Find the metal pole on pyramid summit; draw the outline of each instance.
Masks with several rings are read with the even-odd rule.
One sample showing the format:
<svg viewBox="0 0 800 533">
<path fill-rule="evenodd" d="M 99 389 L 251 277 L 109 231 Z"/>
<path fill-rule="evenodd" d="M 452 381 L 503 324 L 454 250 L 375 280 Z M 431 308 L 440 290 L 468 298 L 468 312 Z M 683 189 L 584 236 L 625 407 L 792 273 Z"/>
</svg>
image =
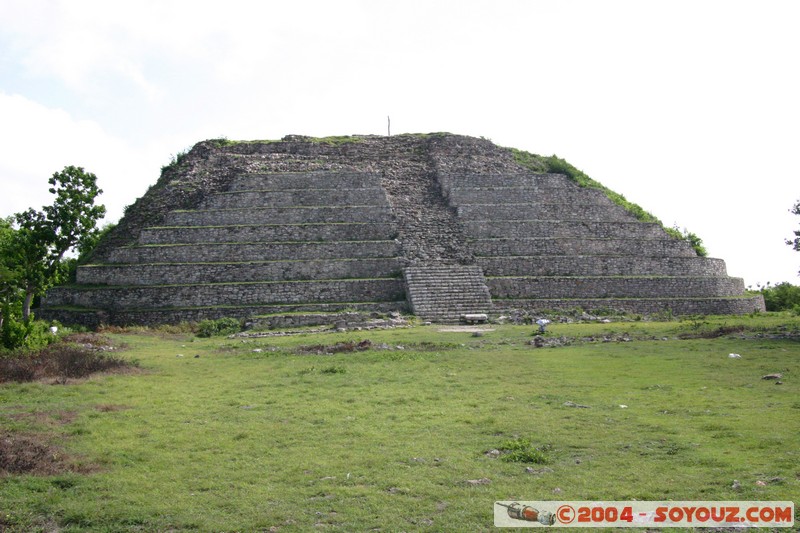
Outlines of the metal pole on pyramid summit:
<svg viewBox="0 0 800 533">
<path fill-rule="evenodd" d="M 391 132 L 390 125 L 391 125 L 390 120 L 390 116 L 387 116 L 387 136 L 391 136 Z"/>
</svg>

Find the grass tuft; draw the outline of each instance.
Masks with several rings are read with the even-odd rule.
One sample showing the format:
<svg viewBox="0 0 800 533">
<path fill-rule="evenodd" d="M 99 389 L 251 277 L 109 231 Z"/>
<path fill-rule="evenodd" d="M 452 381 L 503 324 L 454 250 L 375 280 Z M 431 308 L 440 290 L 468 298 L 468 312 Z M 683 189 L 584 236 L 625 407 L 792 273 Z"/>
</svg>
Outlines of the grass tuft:
<svg viewBox="0 0 800 533">
<path fill-rule="evenodd" d="M 498 448 L 501 452 L 500 459 L 506 462 L 524 463 L 533 464 L 543 464 L 548 462 L 548 461 L 542 449 L 549 449 L 548 445 L 541 448 L 535 447 L 528 438 L 519 438 L 504 441 Z"/>
</svg>

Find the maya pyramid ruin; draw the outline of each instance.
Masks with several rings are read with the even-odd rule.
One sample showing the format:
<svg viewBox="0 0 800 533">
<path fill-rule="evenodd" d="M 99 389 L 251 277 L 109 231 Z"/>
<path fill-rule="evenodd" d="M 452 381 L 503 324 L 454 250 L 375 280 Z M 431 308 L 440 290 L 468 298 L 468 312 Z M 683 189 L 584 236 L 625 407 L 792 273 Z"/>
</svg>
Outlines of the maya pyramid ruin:
<svg viewBox="0 0 800 533">
<path fill-rule="evenodd" d="M 626 206 L 601 186 L 581 182 L 553 162 L 564 162 L 497 146 L 487 140 L 448 134 L 334 137 L 321 139 L 291 135 L 279 141 L 230 141 L 222 139 L 200 142 L 163 169 L 160 180 L 127 210 L 118 225 L 101 241 L 89 263 L 78 267 L 76 284 L 51 289 L 41 303 L 40 316 L 68 323 L 125 325 L 170 323 L 229 317 L 299 325 L 330 323 L 341 313 L 412 312 L 426 321 L 455 322 L 466 314 L 542 313 L 576 309 L 647 314 L 741 314 L 765 309 L 761 296 L 746 295 L 742 279 L 727 276 L 724 260 L 698 256 L 691 244 Z"/>
</svg>

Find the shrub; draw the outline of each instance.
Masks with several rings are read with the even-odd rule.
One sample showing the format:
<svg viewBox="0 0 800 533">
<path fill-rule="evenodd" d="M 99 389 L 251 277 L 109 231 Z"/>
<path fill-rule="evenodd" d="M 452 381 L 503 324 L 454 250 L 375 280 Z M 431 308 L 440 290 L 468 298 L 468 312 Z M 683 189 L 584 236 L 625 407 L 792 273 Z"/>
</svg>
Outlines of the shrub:
<svg viewBox="0 0 800 533">
<path fill-rule="evenodd" d="M 773 286 L 768 282 L 765 286 L 758 291 L 764 296 L 766 311 L 785 311 L 789 310 L 800 315 L 800 286 L 795 286 L 788 282 L 783 282 Z"/>
<path fill-rule="evenodd" d="M 222 336 L 237 333 L 241 330 L 241 324 L 240 320 L 233 318 L 221 318 L 216 320 L 207 320 L 203 321 L 198 324 L 198 331 L 197 335 L 200 337 Z"/>
<path fill-rule="evenodd" d="M 500 456 L 503 461 L 510 462 L 530 463 L 537 464 L 546 463 L 547 459 L 541 448 L 534 447 L 529 439 L 521 438 L 505 441 L 499 446 L 499 450 L 504 453 Z"/>
<path fill-rule="evenodd" d="M 668 234 L 677 239 L 684 240 L 692 246 L 699 257 L 707 257 L 707 251 L 700 237 L 684 228 L 682 231 L 676 226 L 672 228 L 664 228 Z"/>
<path fill-rule="evenodd" d="M 33 350 L 42 348 L 58 340 L 58 337 L 51 332 L 49 322 L 31 320 L 23 321 L 10 317 L 3 321 L 2 328 L 0 332 L 0 343 L 5 350 L 16 350 L 20 349 Z"/>
</svg>

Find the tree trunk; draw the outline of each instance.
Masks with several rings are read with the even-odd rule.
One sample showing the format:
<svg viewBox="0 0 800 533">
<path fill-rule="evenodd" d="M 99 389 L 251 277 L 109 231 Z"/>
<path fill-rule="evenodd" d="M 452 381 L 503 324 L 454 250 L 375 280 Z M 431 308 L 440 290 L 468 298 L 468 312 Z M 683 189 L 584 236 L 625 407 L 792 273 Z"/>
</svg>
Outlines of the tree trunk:
<svg viewBox="0 0 800 533">
<path fill-rule="evenodd" d="M 30 316 L 30 309 L 34 295 L 34 292 L 27 288 L 25 298 L 23 303 L 22 314 L 23 321 L 27 322 Z"/>
</svg>

